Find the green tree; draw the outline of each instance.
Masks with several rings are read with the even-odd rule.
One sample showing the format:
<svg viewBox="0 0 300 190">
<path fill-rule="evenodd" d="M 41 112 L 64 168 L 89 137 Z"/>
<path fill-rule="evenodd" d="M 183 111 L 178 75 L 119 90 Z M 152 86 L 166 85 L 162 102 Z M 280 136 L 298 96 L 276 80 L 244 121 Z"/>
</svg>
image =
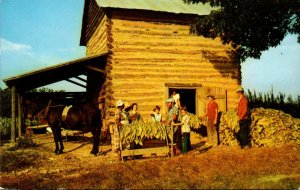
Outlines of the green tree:
<svg viewBox="0 0 300 190">
<path fill-rule="evenodd" d="M 0 88 L 0 117 L 10 117 L 11 115 L 11 90 L 9 88 L 3 89 Z"/>
<path fill-rule="evenodd" d="M 268 50 L 268 48 L 278 46 L 288 32 L 289 33 L 298 35 L 298 42 L 300 43 L 300 0 L 183 0 L 187 3 L 208 3 L 213 7 L 219 8 L 210 13 L 210 15 L 200 17 L 191 25 L 191 32 L 211 38 L 220 37 L 224 44 L 231 44 L 236 50 L 237 58 L 243 61 L 247 58 L 250 57 L 258 59 L 261 55 L 262 51 Z"/>
<path fill-rule="evenodd" d="M 11 117 L 11 90 L 9 88 L 3 89 L 0 88 L 0 117 Z M 28 92 L 46 93 L 63 92 L 65 91 L 63 90 L 55 90 L 43 87 L 41 88 L 34 89 Z"/>
</svg>

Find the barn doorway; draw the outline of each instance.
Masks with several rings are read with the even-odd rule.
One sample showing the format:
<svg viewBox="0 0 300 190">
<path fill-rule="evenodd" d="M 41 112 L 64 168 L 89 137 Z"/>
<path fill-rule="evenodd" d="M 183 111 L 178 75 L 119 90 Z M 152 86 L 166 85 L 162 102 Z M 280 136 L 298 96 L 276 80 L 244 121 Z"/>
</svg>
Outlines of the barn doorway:
<svg viewBox="0 0 300 190">
<path fill-rule="evenodd" d="M 171 88 L 170 86 L 169 91 L 169 97 L 172 96 L 173 92 L 175 91 L 175 92 L 180 94 L 180 99 L 181 105 L 183 105 L 187 106 L 188 110 L 188 112 L 195 114 L 196 114 L 196 89 L 192 89 L 178 88 Z"/>
</svg>

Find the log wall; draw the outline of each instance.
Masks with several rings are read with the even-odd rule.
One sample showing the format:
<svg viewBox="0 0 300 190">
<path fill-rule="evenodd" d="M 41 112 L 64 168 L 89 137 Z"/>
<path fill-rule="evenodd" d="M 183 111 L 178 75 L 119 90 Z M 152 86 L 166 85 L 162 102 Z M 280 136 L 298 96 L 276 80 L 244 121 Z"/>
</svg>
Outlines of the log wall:
<svg viewBox="0 0 300 190">
<path fill-rule="evenodd" d="M 231 48 L 222 44 L 219 39 L 214 40 L 190 34 L 188 25 L 160 22 L 156 20 L 152 21 L 127 20 L 106 17 L 101 22 L 88 42 L 87 49 L 87 55 L 94 54 L 108 48 L 110 54 L 107 61 L 107 75 L 105 86 L 109 88 L 107 103 L 108 105 L 107 114 L 112 122 L 115 109 L 113 105 L 118 98 L 130 103 L 136 102 L 139 106 L 139 110 L 145 120 L 150 119 L 150 114 L 155 105 L 160 105 L 162 114 L 167 112 L 165 105 L 165 101 L 168 96 L 168 87 L 178 86 L 179 87 L 192 88 L 197 90 L 197 108 L 199 115 L 203 113 L 207 93 L 214 93 L 224 101 L 220 100 L 220 104 L 224 104 L 226 95 L 227 95 L 227 109 L 234 109 L 236 105 L 236 95 L 235 91 L 240 81 L 240 68 L 239 63 L 234 62 L 227 53 Z M 221 105 L 222 109 L 225 109 L 225 105 Z"/>
</svg>

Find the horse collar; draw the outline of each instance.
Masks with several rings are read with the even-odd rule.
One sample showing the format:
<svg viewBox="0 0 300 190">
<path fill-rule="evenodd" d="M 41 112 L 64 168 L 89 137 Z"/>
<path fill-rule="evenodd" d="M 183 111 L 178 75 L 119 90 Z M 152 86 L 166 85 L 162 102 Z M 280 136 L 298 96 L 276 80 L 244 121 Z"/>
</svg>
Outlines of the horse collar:
<svg viewBox="0 0 300 190">
<path fill-rule="evenodd" d="M 66 121 L 67 115 L 72 106 L 71 104 L 70 106 L 68 106 L 64 107 L 62 114 L 62 121 Z"/>
</svg>

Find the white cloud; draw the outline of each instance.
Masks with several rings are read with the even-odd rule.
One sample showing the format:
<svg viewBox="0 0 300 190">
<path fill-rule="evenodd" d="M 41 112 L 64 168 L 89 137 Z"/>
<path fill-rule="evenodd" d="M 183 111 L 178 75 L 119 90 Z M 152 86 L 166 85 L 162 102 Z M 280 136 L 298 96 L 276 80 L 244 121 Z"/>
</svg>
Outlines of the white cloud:
<svg viewBox="0 0 300 190">
<path fill-rule="evenodd" d="M 7 40 L 3 38 L 2 37 L 0 42 L 1 52 L 9 52 L 7 51 L 14 52 L 25 52 L 23 53 L 27 52 L 27 53 L 33 48 L 30 45 L 17 43 L 12 42 Z"/>
</svg>

